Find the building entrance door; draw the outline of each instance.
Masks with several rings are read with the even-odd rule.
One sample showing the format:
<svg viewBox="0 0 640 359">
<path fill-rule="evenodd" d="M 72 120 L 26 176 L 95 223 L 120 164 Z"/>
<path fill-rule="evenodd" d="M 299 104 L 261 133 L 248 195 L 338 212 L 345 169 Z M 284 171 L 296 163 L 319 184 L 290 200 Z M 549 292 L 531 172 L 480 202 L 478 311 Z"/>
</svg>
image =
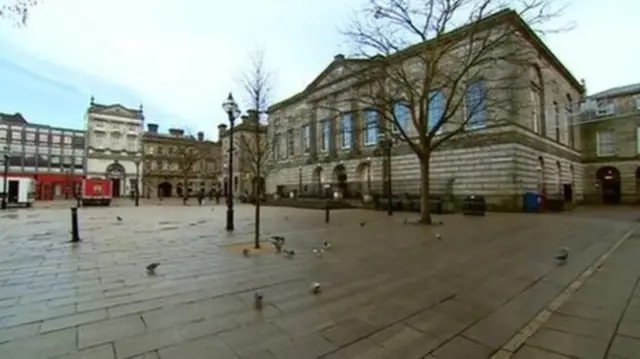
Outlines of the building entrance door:
<svg viewBox="0 0 640 359">
<path fill-rule="evenodd" d="M 121 180 L 118 178 L 113 178 L 111 179 L 112 185 L 112 189 L 113 197 L 116 198 L 121 196 L 120 190 Z"/>
</svg>

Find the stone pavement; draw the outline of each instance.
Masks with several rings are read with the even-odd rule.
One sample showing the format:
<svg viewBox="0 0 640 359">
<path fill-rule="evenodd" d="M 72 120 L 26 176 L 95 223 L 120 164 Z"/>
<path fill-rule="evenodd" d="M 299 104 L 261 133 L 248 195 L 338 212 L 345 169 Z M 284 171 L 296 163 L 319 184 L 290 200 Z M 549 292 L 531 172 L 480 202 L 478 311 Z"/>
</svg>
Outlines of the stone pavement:
<svg viewBox="0 0 640 359">
<path fill-rule="evenodd" d="M 548 321 L 516 352 L 512 359 L 565 359 L 570 358 L 593 359 L 640 359 L 640 231 L 636 230 L 586 282 L 583 286 L 552 314 Z"/>
<path fill-rule="evenodd" d="M 252 242 L 253 206 L 237 206 L 236 232 L 224 232 L 225 210 L 224 205 L 207 207 L 154 206 L 111 208 L 85 208 L 80 210 L 81 236 L 84 240 L 78 247 L 69 245 L 69 209 L 56 209 L 11 211 L 0 218 L 0 359 L 76 359 L 289 358 L 487 358 L 529 321 L 636 223 L 629 220 L 593 216 L 488 214 L 486 218 L 443 216 L 444 225 L 429 228 L 402 224 L 405 215 L 387 216 L 383 213 L 358 210 L 332 211 L 331 224 L 325 224 L 323 211 L 263 207 L 263 237 L 278 233 L 287 237 L 287 245 L 298 253 L 293 260 L 266 252 L 246 258 L 227 250 L 227 246 Z M 572 248 L 572 260 L 566 266 L 557 266 L 551 258 L 560 245 Z M 327 238 L 333 246 L 321 259 L 310 252 Z M 264 291 L 265 307 L 259 312 L 252 309 L 254 291 Z M 154 260 L 162 263 L 156 276 L 147 276 L 143 267 Z M 315 297 L 308 292 L 311 281 L 320 282 L 324 291 Z M 442 241 L 435 240 L 435 232 L 442 235 Z M 118 225 L 116 215 L 125 219 Z"/>
</svg>

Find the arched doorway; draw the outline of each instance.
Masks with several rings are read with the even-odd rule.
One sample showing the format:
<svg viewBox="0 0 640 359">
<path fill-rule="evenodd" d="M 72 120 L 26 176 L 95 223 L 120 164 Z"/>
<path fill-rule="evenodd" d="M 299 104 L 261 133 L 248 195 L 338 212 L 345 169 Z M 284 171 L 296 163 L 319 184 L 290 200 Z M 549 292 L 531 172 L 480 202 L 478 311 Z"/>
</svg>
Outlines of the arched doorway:
<svg viewBox="0 0 640 359">
<path fill-rule="evenodd" d="M 613 204 L 620 203 L 621 199 L 621 190 L 620 173 L 617 168 L 609 166 L 599 168 L 596 174 L 597 185 L 600 189 L 601 199 L 603 203 Z"/>
<path fill-rule="evenodd" d="M 256 194 L 256 189 L 258 194 L 263 194 L 266 192 L 265 187 L 265 180 L 264 178 L 260 176 L 261 177 L 254 177 L 252 180 L 252 193 Z"/>
<path fill-rule="evenodd" d="M 333 174 L 333 181 L 343 195 L 345 194 L 346 190 L 347 183 L 348 177 L 347 175 L 345 166 L 341 163 L 334 167 Z"/>
<path fill-rule="evenodd" d="M 538 164 L 536 169 L 538 173 L 538 190 L 541 194 L 546 195 L 546 191 L 545 178 L 546 177 L 545 170 L 545 165 L 544 160 L 542 156 L 538 156 Z"/>
<path fill-rule="evenodd" d="M 176 195 L 181 198 L 185 195 L 183 185 L 182 183 L 178 183 L 176 186 Z"/>
<path fill-rule="evenodd" d="M 126 172 L 123 166 L 117 161 L 107 166 L 106 171 L 106 178 L 111 179 L 112 189 L 112 195 L 115 199 L 115 197 L 120 197 L 123 191 L 121 187 L 124 182 L 126 176 Z"/>
<path fill-rule="evenodd" d="M 371 191 L 371 167 L 369 161 L 365 161 L 360 163 L 356 169 L 356 176 L 359 183 L 359 191 L 363 194 L 369 194 Z"/>
<path fill-rule="evenodd" d="M 314 192 L 320 196 L 322 196 L 323 192 L 323 184 L 322 186 L 323 178 L 323 169 L 320 165 L 313 170 L 312 177 L 313 184 L 315 188 L 314 187 Z"/>
<path fill-rule="evenodd" d="M 172 185 L 168 182 L 163 182 L 158 185 L 157 191 L 158 195 L 158 196 L 163 198 L 170 197 L 171 197 L 172 193 Z"/>
</svg>

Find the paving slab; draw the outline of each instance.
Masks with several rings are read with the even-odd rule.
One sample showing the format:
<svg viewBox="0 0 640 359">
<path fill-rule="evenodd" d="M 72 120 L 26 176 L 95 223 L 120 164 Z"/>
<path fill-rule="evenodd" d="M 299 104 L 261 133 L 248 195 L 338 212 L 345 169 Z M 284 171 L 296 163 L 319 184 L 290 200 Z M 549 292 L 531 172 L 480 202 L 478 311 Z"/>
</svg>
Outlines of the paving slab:
<svg viewBox="0 0 640 359">
<path fill-rule="evenodd" d="M 174 206 L 167 203 L 161 206 L 144 203 L 139 209 L 125 204 L 109 208 L 84 208 L 80 210 L 81 245 L 71 246 L 68 241 L 69 210 L 64 208 L 37 209 L 0 214 L 0 242 L 5 249 L 0 254 L 0 357 L 13 359 L 18 350 L 27 349 L 24 358 L 107 356 L 109 346 L 116 358 L 157 359 L 204 356 L 252 358 L 425 358 L 467 355 L 482 359 L 511 335 L 636 223 L 616 216 L 490 214 L 481 219 L 454 215 L 443 217 L 444 226 L 425 227 L 403 225 L 404 216 L 412 219 L 415 213 L 390 217 L 383 213 L 359 210 L 337 210 L 327 225 L 321 211 L 263 207 L 261 236 L 283 235 L 296 254 L 292 260 L 274 253 L 265 239 L 261 253 L 245 258 L 236 249 L 253 244 L 253 206 L 237 205 L 235 232 L 224 232 L 225 206 Z M 613 295 L 606 311 L 626 315 L 618 336 L 632 337 L 638 305 L 626 305 L 625 292 L 610 282 L 619 274 L 635 268 L 630 254 L 614 258 L 619 269 L 603 267 L 601 284 Z M 551 323 L 549 330 L 583 331 L 581 337 L 604 338 L 609 324 Z M 557 266 L 552 259 L 557 247 L 570 246 L 573 260 L 565 266 Z M 311 251 L 327 239 L 333 246 L 319 258 Z M 263 310 L 254 310 L 254 292 L 264 292 Z M 161 262 L 155 275 L 148 275 L 143 267 L 152 262 Z M 320 282 L 323 290 L 318 296 L 310 294 L 310 283 Z M 633 281 L 632 275 L 623 275 L 621 287 Z M 596 294 L 601 286 L 594 284 L 588 291 Z M 595 305 L 586 298 L 575 305 Z M 436 232 L 442 235 L 443 241 L 434 240 Z"/>
</svg>

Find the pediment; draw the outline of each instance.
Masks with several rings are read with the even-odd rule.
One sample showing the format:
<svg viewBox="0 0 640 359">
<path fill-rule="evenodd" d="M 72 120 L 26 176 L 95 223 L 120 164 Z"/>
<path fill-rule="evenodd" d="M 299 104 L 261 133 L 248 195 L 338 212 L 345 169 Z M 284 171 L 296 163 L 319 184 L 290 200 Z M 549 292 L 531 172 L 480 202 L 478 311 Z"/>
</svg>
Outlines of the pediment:
<svg viewBox="0 0 640 359">
<path fill-rule="evenodd" d="M 334 60 L 330 65 L 325 68 L 312 82 L 307 88 L 307 90 L 311 90 L 325 86 L 330 84 L 341 78 L 344 78 L 355 71 L 362 68 L 366 65 L 366 60 Z"/>
<path fill-rule="evenodd" d="M 136 114 L 120 105 L 115 105 L 107 108 L 102 111 L 103 114 L 121 117 L 135 117 L 135 115 Z"/>
</svg>

